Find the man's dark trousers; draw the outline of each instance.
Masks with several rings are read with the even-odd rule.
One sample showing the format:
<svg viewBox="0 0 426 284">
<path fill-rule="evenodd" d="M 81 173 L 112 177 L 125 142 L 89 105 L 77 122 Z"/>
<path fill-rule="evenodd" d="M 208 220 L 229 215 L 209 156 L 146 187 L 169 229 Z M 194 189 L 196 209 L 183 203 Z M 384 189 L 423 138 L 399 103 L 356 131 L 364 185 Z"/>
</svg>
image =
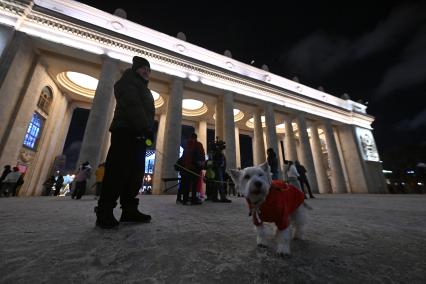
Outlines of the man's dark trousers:
<svg viewBox="0 0 426 284">
<path fill-rule="evenodd" d="M 106 160 L 105 171 L 100 198 L 98 203 L 100 207 L 109 208 L 115 207 L 118 197 L 120 197 L 120 202 L 123 209 L 137 207 L 138 201 L 136 197 L 143 182 L 145 167 L 145 162 L 146 146 L 145 142 L 132 132 L 125 130 L 116 130 L 111 133 L 111 143 Z"/>
</svg>

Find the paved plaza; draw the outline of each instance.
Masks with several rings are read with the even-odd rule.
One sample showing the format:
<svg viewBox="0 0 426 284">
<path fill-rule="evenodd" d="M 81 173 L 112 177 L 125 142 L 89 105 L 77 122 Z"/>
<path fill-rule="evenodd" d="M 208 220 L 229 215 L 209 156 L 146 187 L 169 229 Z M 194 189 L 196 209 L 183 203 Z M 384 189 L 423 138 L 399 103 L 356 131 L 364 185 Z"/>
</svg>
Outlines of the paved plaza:
<svg viewBox="0 0 426 284">
<path fill-rule="evenodd" d="M 175 196 L 140 196 L 142 211 L 154 216 L 152 223 L 139 225 L 120 225 L 118 230 L 102 230 L 94 228 L 95 218 L 93 208 L 96 203 L 93 196 L 84 196 L 81 201 L 63 197 L 0 198 L 0 283 L 332 283 L 426 283 L 426 195 L 317 195 L 316 199 L 306 201 L 315 209 L 308 212 L 307 240 L 292 242 L 292 256 L 284 258 L 275 256 L 272 248 L 261 249 L 256 247 L 254 230 L 243 198 L 232 198 L 233 204 L 207 203 L 199 206 L 184 206 L 175 204 Z M 119 218 L 120 209 L 115 212 Z"/>
</svg>

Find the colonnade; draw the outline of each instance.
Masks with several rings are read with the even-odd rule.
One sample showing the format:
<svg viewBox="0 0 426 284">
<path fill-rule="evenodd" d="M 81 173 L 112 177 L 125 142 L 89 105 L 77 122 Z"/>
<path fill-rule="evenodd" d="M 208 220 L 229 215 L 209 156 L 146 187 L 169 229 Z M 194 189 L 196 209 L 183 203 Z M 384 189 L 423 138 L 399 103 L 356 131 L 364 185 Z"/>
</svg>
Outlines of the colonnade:
<svg viewBox="0 0 426 284">
<path fill-rule="evenodd" d="M 307 113 L 292 110 L 266 102 L 260 102 L 253 112 L 253 132 L 252 139 L 254 164 L 259 164 L 266 161 L 266 148 L 272 148 L 279 156 L 279 177 L 283 179 L 284 159 L 293 161 L 298 160 L 305 166 L 309 182 L 314 193 L 341 193 L 350 192 L 349 183 L 345 181 L 345 177 L 337 144 L 335 129 L 333 122 L 327 119 L 307 120 Z M 181 140 L 182 110 L 182 99 L 184 98 L 185 80 L 175 77 L 170 83 L 169 92 L 165 99 L 166 103 L 165 113 L 157 115 L 159 123 L 156 145 L 156 155 L 153 186 L 154 194 L 161 194 L 163 190 L 162 178 L 170 178 L 178 176 L 173 166 L 178 157 Z M 119 73 L 117 62 L 108 58 L 104 61 L 98 85 L 93 102 L 80 153 L 79 162 L 88 160 L 92 165 L 96 165 L 105 158 L 105 151 L 99 151 L 99 137 L 103 137 L 107 134 L 110 119 L 104 116 L 113 113 L 113 87 L 112 83 Z M 218 137 L 226 142 L 225 155 L 227 159 L 227 169 L 241 167 L 239 136 L 240 130 L 234 121 L 234 99 L 236 94 L 224 91 L 222 96 L 218 97 L 216 105 L 215 132 Z M 207 148 L 207 122 L 202 120 L 198 122 L 196 131 L 203 146 Z M 276 120 L 277 113 L 284 113 L 285 134 L 277 133 Z M 318 132 L 319 126 L 323 130 L 326 144 L 325 148 L 321 144 Z M 284 146 L 284 154 L 281 150 L 281 141 Z"/>
</svg>

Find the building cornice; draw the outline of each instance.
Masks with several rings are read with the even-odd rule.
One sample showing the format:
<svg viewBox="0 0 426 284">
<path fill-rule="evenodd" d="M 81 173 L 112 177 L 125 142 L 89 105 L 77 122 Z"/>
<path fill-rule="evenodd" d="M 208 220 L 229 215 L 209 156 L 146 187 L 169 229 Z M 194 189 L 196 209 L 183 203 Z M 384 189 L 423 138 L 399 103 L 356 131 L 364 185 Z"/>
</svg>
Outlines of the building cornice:
<svg viewBox="0 0 426 284">
<path fill-rule="evenodd" d="M 34 0 L 34 10 L 31 3 L 25 4 L 20 1 L 2 1 L 0 3 L 0 21 L 30 35 L 97 54 L 105 54 L 121 61 L 131 63 L 133 55 L 140 55 L 148 58 L 152 64 L 152 69 L 167 74 L 200 82 L 204 84 L 262 100 L 271 102 L 281 106 L 310 113 L 345 123 L 371 128 L 371 117 L 365 114 L 366 106 L 349 100 L 344 100 L 273 74 L 253 67 L 186 42 L 152 30 L 140 25 L 74 1 L 64 0 Z M 37 6 L 52 10 L 56 15 L 61 14 L 90 24 L 93 28 L 89 28 L 37 10 Z M 120 33 L 124 38 L 113 35 Z M 355 120 L 352 112 L 357 112 Z M 109 35 L 108 31 L 114 32 Z"/>
</svg>

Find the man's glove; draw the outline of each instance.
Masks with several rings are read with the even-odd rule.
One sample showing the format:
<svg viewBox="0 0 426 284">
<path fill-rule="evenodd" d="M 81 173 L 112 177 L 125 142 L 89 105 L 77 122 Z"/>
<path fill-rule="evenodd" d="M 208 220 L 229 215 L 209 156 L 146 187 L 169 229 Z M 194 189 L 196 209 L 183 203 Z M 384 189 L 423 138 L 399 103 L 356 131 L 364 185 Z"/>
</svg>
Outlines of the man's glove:
<svg viewBox="0 0 426 284">
<path fill-rule="evenodd" d="M 144 134 L 145 139 L 145 143 L 148 147 L 153 145 L 155 140 L 154 139 L 154 131 L 150 130 L 146 130 L 148 131 L 145 131 L 145 136 Z"/>
</svg>

